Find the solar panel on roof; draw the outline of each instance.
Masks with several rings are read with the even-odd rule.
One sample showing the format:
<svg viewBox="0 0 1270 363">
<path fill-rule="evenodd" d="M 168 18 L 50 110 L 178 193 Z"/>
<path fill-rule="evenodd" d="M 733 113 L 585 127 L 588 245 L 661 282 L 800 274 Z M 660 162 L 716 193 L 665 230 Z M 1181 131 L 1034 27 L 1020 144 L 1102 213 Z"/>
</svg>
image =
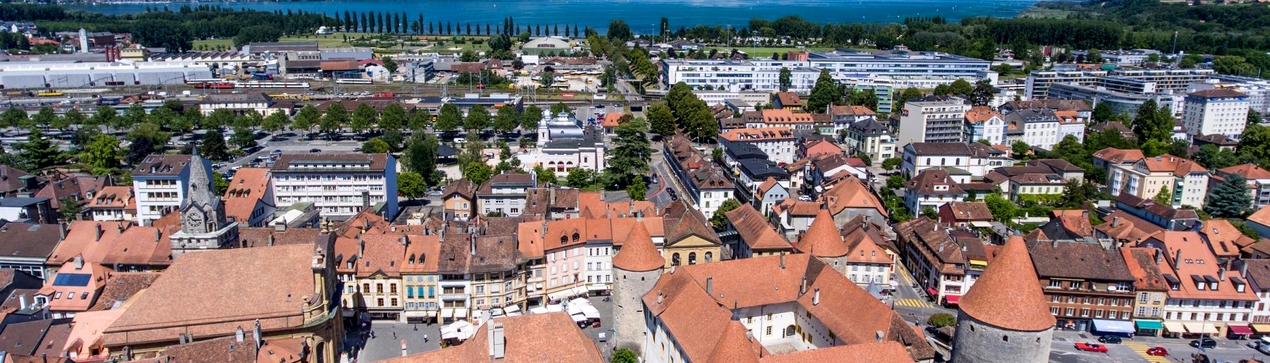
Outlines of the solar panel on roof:
<svg viewBox="0 0 1270 363">
<path fill-rule="evenodd" d="M 32 232 L 37 231 L 40 227 L 42 225 L 38 224 L 33 224 L 27 229 Z"/>
<path fill-rule="evenodd" d="M 55 286 L 87 286 L 91 279 L 91 274 L 62 273 L 57 275 L 53 284 Z"/>
</svg>

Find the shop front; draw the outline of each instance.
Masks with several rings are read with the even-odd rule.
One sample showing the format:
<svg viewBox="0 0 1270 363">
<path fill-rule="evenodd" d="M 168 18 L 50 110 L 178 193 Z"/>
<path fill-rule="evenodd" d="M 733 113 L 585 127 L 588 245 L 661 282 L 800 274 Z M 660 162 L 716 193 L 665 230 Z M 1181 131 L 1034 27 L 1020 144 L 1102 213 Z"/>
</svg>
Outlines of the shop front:
<svg viewBox="0 0 1270 363">
<path fill-rule="evenodd" d="M 1232 339 L 1247 339 L 1251 337 L 1254 333 L 1250 325 L 1233 324 L 1227 325 L 1227 332 L 1226 337 Z"/>
<path fill-rule="evenodd" d="M 1186 329 L 1181 322 L 1165 322 L 1162 324 L 1164 329 L 1163 336 L 1177 338 L 1182 336 L 1187 333 Z"/>
<path fill-rule="evenodd" d="M 1251 327 L 1254 333 L 1253 338 L 1259 338 L 1263 336 L 1270 336 L 1270 324 L 1251 324 L 1250 328 Z"/>
<path fill-rule="evenodd" d="M 1085 319 L 1057 318 L 1056 324 L 1055 328 L 1059 330 L 1074 331 L 1087 331 L 1089 328 L 1089 320 Z"/>
<path fill-rule="evenodd" d="M 1220 323 L 1206 322 L 1187 322 L 1182 324 L 1186 331 L 1185 335 L 1182 337 L 1195 337 L 1204 336 L 1217 337 L 1221 332 L 1221 325 L 1217 325 Z"/>
<path fill-rule="evenodd" d="M 961 296 L 953 295 L 946 295 L 944 298 L 943 304 L 945 307 L 952 308 L 957 306 L 959 302 Z"/>
<path fill-rule="evenodd" d="M 1091 332 L 1097 335 L 1111 335 L 1129 337 L 1133 335 L 1136 331 L 1133 322 L 1122 320 L 1114 320 L 1092 319 Z"/>
<path fill-rule="evenodd" d="M 1164 329 L 1162 320 L 1139 319 L 1134 321 L 1134 324 L 1136 328 L 1136 335 L 1141 336 L 1159 336 Z"/>
</svg>

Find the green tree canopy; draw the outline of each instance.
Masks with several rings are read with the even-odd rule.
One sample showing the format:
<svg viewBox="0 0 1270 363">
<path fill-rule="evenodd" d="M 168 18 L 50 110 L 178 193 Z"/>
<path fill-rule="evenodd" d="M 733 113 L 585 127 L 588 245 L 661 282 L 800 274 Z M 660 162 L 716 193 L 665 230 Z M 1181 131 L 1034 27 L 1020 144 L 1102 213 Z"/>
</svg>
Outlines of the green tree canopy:
<svg viewBox="0 0 1270 363">
<path fill-rule="evenodd" d="M 297 114 L 292 123 L 291 128 L 295 130 L 302 130 L 306 132 L 310 131 L 311 129 L 321 121 L 322 115 L 318 109 L 312 105 L 305 105 Z"/>
<path fill-rule="evenodd" d="M 821 69 L 820 73 L 815 84 L 812 89 L 810 97 L 806 103 L 807 109 L 812 112 L 823 112 L 836 100 L 840 99 L 839 88 L 827 69 Z"/>
<path fill-rule="evenodd" d="M 1230 174 L 1207 195 L 1204 211 L 1216 218 L 1242 218 L 1252 206 L 1252 199 L 1247 190 L 1247 180 L 1239 174 Z"/>
<path fill-rule="evenodd" d="M 219 131 L 214 129 L 207 132 L 200 141 L 198 150 L 201 156 L 213 161 L 223 161 L 229 159 L 229 152 L 223 134 Z"/>
<path fill-rule="evenodd" d="M 361 133 L 368 130 L 378 122 L 378 113 L 373 107 L 366 103 L 361 103 L 354 109 L 349 126 L 354 132 Z"/>
<path fill-rule="evenodd" d="M 452 132 L 458 129 L 463 122 L 462 116 L 457 106 L 449 103 L 447 103 L 440 108 L 435 127 L 438 131 L 448 132 Z"/>
<path fill-rule="evenodd" d="M 609 167 L 607 171 L 618 180 L 611 181 L 622 187 L 635 183 L 637 179 L 642 184 L 642 176 L 648 172 L 652 154 L 649 140 L 647 136 L 648 124 L 644 118 L 637 118 L 619 125 L 616 129 L 616 136 L 613 140 L 614 147 L 609 153 Z"/>
<path fill-rule="evenodd" d="M 427 193 L 428 187 L 427 182 L 424 177 L 418 173 L 412 172 L 404 172 L 398 174 L 397 179 L 399 193 L 409 199 L 413 200 L 422 197 Z"/>
<path fill-rule="evenodd" d="M 713 228 L 717 231 L 722 231 L 726 230 L 728 221 L 725 214 L 740 207 L 740 203 L 736 199 L 730 198 L 725 200 L 714 213 L 709 220 Z"/>
<path fill-rule="evenodd" d="M 123 155 L 119 139 L 113 136 L 106 134 L 97 134 L 85 147 L 80 157 L 83 162 L 94 169 L 94 174 L 103 174 L 96 171 L 102 170 L 103 171 L 119 167 L 120 161 Z"/>
<path fill-rule="evenodd" d="M 664 103 L 656 103 L 648 106 L 648 120 L 650 124 L 650 131 L 664 137 L 675 134 L 675 127 L 674 116 L 671 112 L 671 109 Z"/>
<path fill-rule="evenodd" d="M 375 137 L 370 139 L 363 143 L 361 151 L 364 153 L 386 153 L 391 152 L 391 146 L 379 137 Z"/>
<path fill-rule="evenodd" d="M 490 116 L 485 106 L 479 105 L 473 105 L 469 110 L 464 123 L 464 128 L 470 132 L 481 132 L 490 126 Z"/>
</svg>

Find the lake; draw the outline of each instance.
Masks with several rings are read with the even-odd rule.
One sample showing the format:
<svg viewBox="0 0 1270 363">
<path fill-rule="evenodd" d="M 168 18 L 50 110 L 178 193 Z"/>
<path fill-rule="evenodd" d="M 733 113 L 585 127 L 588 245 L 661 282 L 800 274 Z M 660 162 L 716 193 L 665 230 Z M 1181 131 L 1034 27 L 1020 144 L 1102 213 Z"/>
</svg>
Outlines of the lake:
<svg viewBox="0 0 1270 363">
<path fill-rule="evenodd" d="M 285 10 L 339 14 L 341 19 L 344 11 L 405 12 L 412 21 L 422 12 L 426 22 L 442 21 L 498 25 L 509 15 L 520 25 L 543 24 L 574 25 L 605 31 L 611 19 L 623 18 L 635 33 L 654 33 L 662 16 L 669 19 L 671 29 L 699 25 L 730 25 L 744 28 L 752 17 L 774 19 L 788 15 L 796 15 L 816 23 L 899 23 L 906 17 L 923 16 L 942 16 L 951 21 L 978 16 L 1013 17 L 1034 4 L 1035 0 L 777 0 L 736 1 L 732 0 L 517 0 L 495 1 L 435 0 L 393 1 L 389 0 L 336 0 L 330 1 L 278 2 L 203 2 L 197 3 L 266 11 Z M 135 4 L 68 5 L 69 8 L 111 14 L 143 12 L 146 7 L 169 7 L 174 10 L 187 3 Z"/>
</svg>

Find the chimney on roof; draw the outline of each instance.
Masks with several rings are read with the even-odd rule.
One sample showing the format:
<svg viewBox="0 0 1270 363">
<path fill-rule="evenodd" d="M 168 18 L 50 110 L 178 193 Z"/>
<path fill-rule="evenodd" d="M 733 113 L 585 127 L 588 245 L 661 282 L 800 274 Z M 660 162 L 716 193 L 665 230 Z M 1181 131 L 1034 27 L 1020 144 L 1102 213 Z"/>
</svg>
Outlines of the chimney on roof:
<svg viewBox="0 0 1270 363">
<path fill-rule="evenodd" d="M 1223 267 L 1219 267 L 1218 274 L 1218 280 L 1221 281 L 1225 281 L 1227 272 L 1225 268 Z"/>
<path fill-rule="evenodd" d="M 816 287 L 813 291 L 812 304 L 817 306 L 820 300 L 820 289 Z"/>
<path fill-rule="evenodd" d="M 1159 249 L 1154 250 L 1154 258 L 1155 262 L 1157 265 L 1163 262 L 1162 261 L 1163 256 Z"/>
<path fill-rule="evenodd" d="M 245 333 L 243 329 L 240 327 L 238 327 L 235 332 L 235 339 L 237 343 L 241 343 L 244 342 L 245 337 Z"/>
<path fill-rule="evenodd" d="M 403 234 L 401 237 L 401 242 L 403 246 L 404 247 L 408 247 L 410 243 L 407 235 Z"/>
<path fill-rule="evenodd" d="M 27 304 L 26 295 L 24 294 L 19 295 L 20 307 L 23 311 L 27 308 Z"/>
<path fill-rule="evenodd" d="M 58 222 L 59 231 L 60 237 L 59 241 L 65 239 L 68 231 L 68 222 L 63 219 L 59 219 Z"/>
<path fill-rule="evenodd" d="M 503 326 L 501 322 L 493 322 L 489 330 L 489 335 L 488 339 L 489 343 L 489 353 L 491 360 L 501 360 L 505 358 L 506 343 Z"/>
<path fill-rule="evenodd" d="M 275 237 L 271 232 L 268 236 L 268 246 L 274 246 L 275 242 Z"/>
<path fill-rule="evenodd" d="M 713 277 L 711 276 L 707 276 L 705 289 L 708 296 L 713 296 Z"/>
<path fill-rule="evenodd" d="M 782 250 L 779 255 L 779 265 L 782 270 L 785 269 L 786 265 L 785 256 L 785 254 Z"/>
<path fill-rule="evenodd" d="M 1057 239 L 1052 239 L 1051 241 L 1051 245 L 1052 249 L 1057 249 L 1058 241 Z M 963 247 L 963 252 L 964 250 L 964 245 Z"/>
<path fill-rule="evenodd" d="M 1240 262 L 1240 276 L 1244 277 L 1246 279 L 1248 278 L 1247 274 L 1249 273 L 1247 271 L 1248 267 L 1247 262 L 1241 259 L 1237 261 Z"/>
<path fill-rule="evenodd" d="M 470 254 L 474 256 L 476 255 L 476 250 L 475 235 L 470 235 L 469 238 Z"/>
<path fill-rule="evenodd" d="M 359 251 L 358 255 L 360 256 L 364 255 L 364 251 L 365 245 L 364 241 L 361 235 L 359 235 L 358 238 Z"/>
<path fill-rule="evenodd" d="M 1118 216 L 1114 216 L 1116 217 L 1113 217 L 1112 225 L 1111 225 L 1113 228 L 1118 226 L 1119 217 Z"/>
<path fill-rule="evenodd" d="M 94 225 L 96 229 L 95 240 L 96 241 L 100 241 L 102 236 L 104 232 L 102 228 L 101 227 L 100 223 L 95 223 Z"/>
<path fill-rule="evenodd" d="M 78 270 L 82 269 L 84 267 L 84 263 L 82 255 L 76 255 L 73 260 L 75 269 Z"/>
<path fill-rule="evenodd" d="M 157 242 L 161 241 L 162 233 L 162 232 L 159 228 L 155 228 L 155 242 Z"/>
<path fill-rule="evenodd" d="M 283 221 L 278 221 L 280 222 L 274 224 L 274 230 L 277 232 L 282 232 L 286 231 L 287 227 L 286 223 Z"/>
<path fill-rule="evenodd" d="M 806 293 L 807 285 L 807 277 L 803 276 L 801 280 L 799 295 L 802 295 Z"/>
<path fill-rule="evenodd" d="M 261 326 L 259 319 L 256 318 L 253 333 L 253 338 L 258 352 L 263 344 L 263 338 Z"/>
<path fill-rule="evenodd" d="M 179 345 L 183 345 L 187 343 L 186 340 L 186 335 L 183 333 L 179 333 L 178 336 Z"/>
<path fill-rule="evenodd" d="M 1180 249 L 1176 251 L 1174 262 L 1173 260 L 1174 269 L 1179 268 L 1177 267 L 1181 264 L 1182 252 Z"/>
<path fill-rule="evenodd" d="M 885 335 L 884 331 L 879 330 L 875 332 L 875 338 L 876 342 L 883 342 Z"/>
</svg>

